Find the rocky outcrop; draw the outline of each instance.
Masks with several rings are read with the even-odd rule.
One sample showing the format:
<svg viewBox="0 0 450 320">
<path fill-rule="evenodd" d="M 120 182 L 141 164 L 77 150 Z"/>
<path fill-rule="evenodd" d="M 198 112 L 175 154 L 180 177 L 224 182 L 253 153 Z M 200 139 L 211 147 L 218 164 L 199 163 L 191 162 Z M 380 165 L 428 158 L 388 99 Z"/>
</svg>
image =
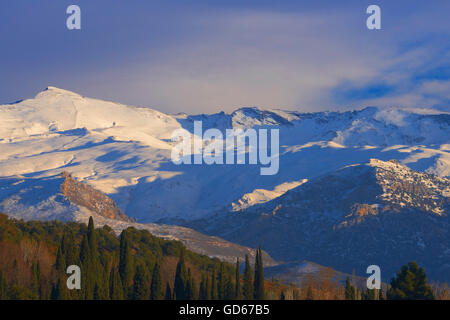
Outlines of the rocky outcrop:
<svg viewBox="0 0 450 320">
<path fill-rule="evenodd" d="M 75 180 L 68 172 L 63 172 L 61 176 L 65 179 L 59 188 L 64 195 L 71 203 L 84 207 L 97 214 L 106 218 L 125 221 L 128 222 L 133 222 L 134 220 L 125 215 L 117 206 L 113 200 L 101 192 L 88 185 Z"/>
<path fill-rule="evenodd" d="M 186 224 L 202 233 L 211 234 L 242 245 L 251 246 L 261 245 L 271 256 L 280 261 L 296 261 L 305 259 L 348 273 L 364 274 L 369 265 L 375 264 L 381 267 L 383 280 L 389 280 L 401 266 L 411 261 L 416 261 L 427 270 L 427 274 L 431 280 L 450 281 L 450 179 L 412 170 L 396 161 L 383 161 L 372 159 L 369 163 L 345 167 L 308 182 L 265 204 L 248 208 L 239 212 L 223 213 Z"/>
</svg>

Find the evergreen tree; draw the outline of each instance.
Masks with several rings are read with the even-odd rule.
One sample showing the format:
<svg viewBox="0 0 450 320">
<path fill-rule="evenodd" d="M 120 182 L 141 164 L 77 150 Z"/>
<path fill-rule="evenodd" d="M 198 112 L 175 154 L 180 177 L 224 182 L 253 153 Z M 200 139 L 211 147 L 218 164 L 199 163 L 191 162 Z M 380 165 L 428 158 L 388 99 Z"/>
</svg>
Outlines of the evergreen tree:
<svg viewBox="0 0 450 320">
<path fill-rule="evenodd" d="M 84 299 L 88 300 L 92 300 L 94 297 L 94 292 L 96 281 L 95 276 L 97 275 L 92 274 L 92 256 L 90 250 L 88 239 L 87 235 L 85 234 L 82 239 L 80 252 L 81 270 L 81 278 L 83 279 L 82 292 L 81 294 Z"/>
<path fill-rule="evenodd" d="M 217 280 L 216 273 L 215 269 L 213 269 L 211 277 L 211 293 L 210 295 L 212 300 L 218 300 L 218 295 Z"/>
<path fill-rule="evenodd" d="M 36 263 L 32 263 L 31 271 L 32 273 L 32 288 L 31 288 L 34 294 L 37 299 L 42 299 L 42 291 L 41 278 L 40 263 L 38 262 Z"/>
<path fill-rule="evenodd" d="M 196 289 L 195 282 L 191 273 L 190 269 L 188 269 L 187 280 L 186 291 L 185 296 L 187 300 L 196 300 Z"/>
<path fill-rule="evenodd" d="M 174 286 L 174 294 L 177 300 L 186 300 L 187 298 L 186 294 L 187 290 L 188 281 L 184 255 L 184 250 L 181 250 L 180 256 L 176 269 L 175 279 Z"/>
<path fill-rule="evenodd" d="M 119 273 L 121 278 L 122 284 L 124 291 L 124 297 L 126 298 L 131 297 L 132 293 L 132 288 L 131 288 L 134 275 L 134 264 L 133 257 L 131 249 L 131 245 L 129 237 L 127 230 L 123 230 L 121 234 L 120 242 L 119 261 Z"/>
<path fill-rule="evenodd" d="M 345 299 L 348 300 L 356 300 L 356 295 L 355 288 L 351 285 L 349 277 L 346 278 L 345 293 Z"/>
<path fill-rule="evenodd" d="M 165 300 L 172 300 L 172 293 L 169 283 L 166 284 Z"/>
<path fill-rule="evenodd" d="M 222 261 L 220 264 L 220 267 L 218 275 L 218 281 L 217 285 L 218 293 L 218 299 L 220 300 L 224 300 L 225 298 L 225 275 L 224 264 Z"/>
<path fill-rule="evenodd" d="M 138 264 L 134 278 L 133 283 L 133 294 L 132 296 L 134 300 L 148 300 L 149 298 L 149 288 L 148 281 L 144 266 L 142 264 Z"/>
<path fill-rule="evenodd" d="M 95 229 L 93 218 L 94 217 L 90 216 L 88 224 L 88 230 L 87 232 L 89 245 L 92 252 L 97 252 L 97 245 Z"/>
<path fill-rule="evenodd" d="M 425 269 L 419 267 L 416 262 L 409 262 L 408 265 L 402 266 L 401 270 L 397 274 L 397 276 L 391 280 L 391 286 L 387 293 L 387 298 L 393 300 L 434 300 L 435 298 L 432 289 L 428 284 Z"/>
<path fill-rule="evenodd" d="M 213 299 L 211 297 L 211 290 L 212 292 L 211 287 L 210 279 L 207 274 L 206 276 L 205 274 L 205 286 L 206 298 L 204 299 L 209 300 Z"/>
<path fill-rule="evenodd" d="M 90 217 L 87 231 L 84 235 L 81 243 L 80 254 L 80 258 L 83 283 L 81 294 L 82 297 L 87 300 L 98 299 L 104 300 L 109 298 L 109 292 L 108 285 L 100 258 L 98 247 L 97 232 L 95 229 L 92 217 Z M 75 255 L 76 251 L 72 250 L 68 240 L 71 237 L 66 235 L 62 240 L 61 249 L 61 253 L 70 252 L 70 258 L 62 256 L 64 262 L 71 260 L 76 262 Z"/>
<path fill-rule="evenodd" d="M 61 243 L 59 247 L 58 247 L 56 259 L 55 267 L 57 271 L 61 274 L 64 274 L 66 271 L 66 259 L 63 252 L 62 241 L 61 242 Z"/>
<path fill-rule="evenodd" d="M 245 263 L 244 280 L 242 292 L 243 292 L 243 298 L 246 300 L 252 300 L 253 298 L 253 280 L 252 269 L 249 260 L 248 255 L 246 255 L 245 259 Z"/>
<path fill-rule="evenodd" d="M 236 300 L 238 300 L 242 299 L 242 295 L 240 283 L 240 262 L 238 257 L 236 264 L 235 277 L 235 290 L 234 295 Z"/>
<path fill-rule="evenodd" d="M 207 290 L 206 285 L 207 277 L 202 272 L 202 275 L 199 290 L 199 296 L 198 294 L 199 300 L 207 300 L 208 298 Z"/>
<path fill-rule="evenodd" d="M 92 281 L 94 284 L 94 289 L 97 285 L 97 299 L 103 299 L 107 298 L 107 292 L 105 292 L 105 282 L 104 273 L 102 273 L 102 266 L 100 260 L 99 252 L 98 247 L 97 233 L 95 229 L 94 222 L 92 216 L 89 219 L 87 235 L 90 255 L 88 267 L 89 275 L 86 281 Z"/>
<path fill-rule="evenodd" d="M 88 239 L 86 235 L 84 235 L 81 243 L 80 254 L 80 260 L 81 264 L 85 264 L 89 260 L 90 254 L 89 244 Z"/>
<path fill-rule="evenodd" d="M 161 276 L 159 263 L 157 262 L 156 262 L 153 270 L 151 283 L 150 294 L 150 299 L 153 300 L 161 300 L 164 298 L 163 293 Z"/>
<path fill-rule="evenodd" d="M 227 300 L 231 300 L 235 299 L 235 287 L 233 284 L 232 279 L 232 275 L 228 273 L 228 274 L 225 275 L 224 295 L 224 299 Z"/>
<path fill-rule="evenodd" d="M 72 231 L 70 230 L 69 230 L 63 234 L 62 245 L 62 250 L 66 260 L 65 262 L 66 266 L 75 265 L 79 265 L 79 256 L 78 249 L 76 245 L 76 242 L 75 237 Z"/>
<path fill-rule="evenodd" d="M 119 274 L 114 267 L 111 269 L 110 282 L 110 299 L 113 300 L 123 300 L 124 298 L 124 290 L 123 288 L 121 279 Z"/>
<path fill-rule="evenodd" d="M 263 269 L 262 252 L 261 247 L 259 247 L 256 254 L 255 263 L 255 268 L 254 289 L 254 298 L 257 300 L 263 300 L 264 298 L 264 274 Z"/>
</svg>

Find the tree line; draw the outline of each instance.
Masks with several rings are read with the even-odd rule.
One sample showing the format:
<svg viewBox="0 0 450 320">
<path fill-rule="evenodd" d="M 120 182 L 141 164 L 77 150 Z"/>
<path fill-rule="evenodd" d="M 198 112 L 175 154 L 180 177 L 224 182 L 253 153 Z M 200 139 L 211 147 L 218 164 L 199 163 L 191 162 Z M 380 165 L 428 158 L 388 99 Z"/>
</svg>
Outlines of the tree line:
<svg viewBox="0 0 450 320">
<path fill-rule="evenodd" d="M 123 230 L 118 238 L 110 227 L 95 228 L 93 218 L 89 219 L 88 225 L 72 222 L 63 223 L 55 221 L 44 222 L 36 221 L 26 222 L 9 218 L 0 213 L 0 300 L 8 299 L 101 300 L 120 300 L 124 299 L 147 300 L 220 300 L 303 299 L 312 300 L 321 299 L 374 300 L 397 299 L 449 299 L 450 290 L 446 284 L 437 286 L 428 284 L 425 270 L 413 261 L 402 267 L 390 284 L 379 290 L 361 290 L 348 277 L 344 285 L 333 280 L 333 273 L 309 279 L 302 287 L 283 284 L 277 279 L 265 280 L 264 275 L 262 249 L 258 248 L 253 262 L 246 254 L 241 274 L 241 261 L 237 260 L 234 265 L 187 250 L 181 242 L 161 239 L 152 235 L 147 231 L 130 228 Z M 68 276 L 66 270 L 69 265 L 78 265 L 81 270 L 81 290 L 68 290 L 66 283 Z"/>
<path fill-rule="evenodd" d="M 180 242 L 164 240 L 153 236 L 147 231 L 130 228 L 123 230 L 118 239 L 110 227 L 105 226 L 96 230 L 92 216 L 87 226 L 71 222 L 64 224 L 57 222 L 26 222 L 9 219 L 4 215 L 0 215 L 0 222 L 0 264 L 0 299 L 42 299 L 65 300 L 73 299 L 92 300 L 120 300 L 124 299 L 145 300 L 175 299 L 179 300 L 208 299 L 264 299 L 264 275 L 261 247 L 257 250 L 253 269 L 246 255 L 244 276 L 241 278 L 239 258 L 235 265 L 189 251 Z M 81 290 L 68 290 L 66 282 L 68 277 L 66 270 L 69 265 L 79 266 L 81 270 Z M 6 258 L 7 253 L 12 252 L 10 259 Z M 174 273 L 169 271 L 175 267 Z"/>
</svg>

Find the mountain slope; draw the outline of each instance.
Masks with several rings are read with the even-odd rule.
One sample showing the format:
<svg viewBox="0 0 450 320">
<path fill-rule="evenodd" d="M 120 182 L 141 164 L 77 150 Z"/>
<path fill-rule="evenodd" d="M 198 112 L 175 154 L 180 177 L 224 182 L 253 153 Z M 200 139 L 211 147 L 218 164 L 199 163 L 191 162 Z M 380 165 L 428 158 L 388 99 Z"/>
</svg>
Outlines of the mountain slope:
<svg viewBox="0 0 450 320">
<path fill-rule="evenodd" d="M 396 159 L 416 170 L 430 172 L 443 177 L 450 175 L 450 114 L 428 110 L 408 110 L 367 108 L 359 111 L 307 113 L 256 108 L 241 108 L 229 114 L 223 113 L 208 115 L 169 115 L 147 108 L 136 107 L 84 97 L 70 91 L 50 87 L 32 98 L 14 104 L 0 105 L 0 177 L 20 176 L 24 179 L 51 177 L 68 170 L 74 178 L 88 183 L 114 200 L 119 209 L 141 222 L 153 222 L 163 219 L 196 219 L 240 203 L 247 194 L 251 203 L 269 201 L 276 195 L 268 193 L 287 182 L 309 180 L 347 165 L 366 162 L 372 157 L 383 160 Z M 170 158 L 173 143 L 169 140 L 174 129 L 184 128 L 193 133 L 193 122 L 202 120 L 204 130 L 212 127 L 224 130 L 230 128 L 274 128 L 280 130 L 280 171 L 274 176 L 260 176 L 260 165 L 194 165 L 174 165 Z"/>
<path fill-rule="evenodd" d="M 400 164 L 396 160 L 385 162 L 373 158 L 369 163 L 349 166 L 314 179 L 265 204 L 257 205 L 238 212 L 221 212 L 207 219 L 187 223 L 188 226 L 205 233 L 218 235 L 228 240 L 247 245 L 261 244 L 274 258 L 286 261 L 309 260 L 349 273 L 354 269 L 360 274 L 364 274 L 368 265 L 375 264 L 382 268 L 384 279 L 389 279 L 400 266 L 409 261 L 416 260 L 427 269 L 430 279 L 450 281 L 450 179 L 414 171 Z"/>
<path fill-rule="evenodd" d="M 217 237 L 207 236 L 188 228 L 178 226 L 138 223 L 123 213 L 110 198 L 88 185 L 75 180 L 69 173 L 65 172 L 52 177 L 43 178 L 23 179 L 19 177 L 13 178 L 0 178 L 0 195 L 4 198 L 0 203 L 0 210 L 9 216 L 18 219 L 48 221 L 46 220 L 72 221 L 88 223 L 89 217 L 93 217 L 97 226 L 109 225 L 118 235 L 123 230 L 129 227 L 133 227 L 137 229 L 147 230 L 155 236 L 168 240 L 178 240 L 182 242 L 192 251 L 234 263 L 238 257 L 243 260 L 246 254 L 254 258 L 256 250 L 229 242 Z M 267 266 L 278 264 L 265 251 L 264 256 Z"/>
</svg>

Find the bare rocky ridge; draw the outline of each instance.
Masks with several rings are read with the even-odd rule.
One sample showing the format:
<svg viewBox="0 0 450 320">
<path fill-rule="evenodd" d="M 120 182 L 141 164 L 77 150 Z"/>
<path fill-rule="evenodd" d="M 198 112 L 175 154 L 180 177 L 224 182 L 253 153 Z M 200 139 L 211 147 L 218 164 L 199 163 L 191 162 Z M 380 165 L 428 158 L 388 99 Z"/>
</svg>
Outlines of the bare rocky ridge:
<svg viewBox="0 0 450 320">
<path fill-rule="evenodd" d="M 101 192 L 86 184 L 76 181 L 68 172 L 64 172 L 61 174 L 64 179 L 63 183 L 61 184 L 60 189 L 63 194 L 71 203 L 82 206 L 95 213 L 106 218 L 119 220 L 129 222 L 133 222 L 134 220 L 125 215 L 117 206 L 113 200 Z"/>
</svg>

